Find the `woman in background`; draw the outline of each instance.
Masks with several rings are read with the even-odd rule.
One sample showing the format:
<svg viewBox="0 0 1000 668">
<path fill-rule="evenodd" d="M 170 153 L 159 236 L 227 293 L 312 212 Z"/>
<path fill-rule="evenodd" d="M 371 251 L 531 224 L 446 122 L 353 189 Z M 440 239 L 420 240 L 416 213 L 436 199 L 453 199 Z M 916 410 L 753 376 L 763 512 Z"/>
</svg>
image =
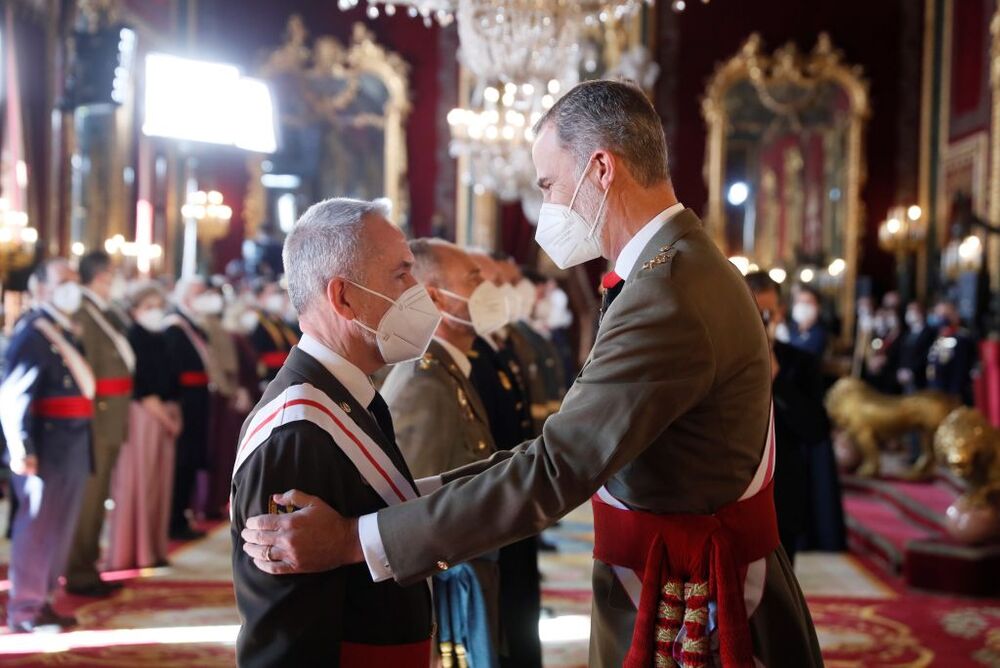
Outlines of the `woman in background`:
<svg viewBox="0 0 1000 668">
<path fill-rule="evenodd" d="M 175 440 L 182 427 L 180 410 L 175 402 L 177 389 L 172 387 L 167 367 L 163 331 L 166 300 L 159 286 L 152 282 L 137 285 L 130 294 L 130 314 L 134 323 L 127 334 L 137 359 L 135 373 L 133 400 L 130 408 L 129 433 L 118 460 L 112 483 L 112 496 L 115 506 L 110 522 L 110 540 L 107 569 L 114 570 L 167 565 L 168 530 L 173 482 Z"/>
</svg>

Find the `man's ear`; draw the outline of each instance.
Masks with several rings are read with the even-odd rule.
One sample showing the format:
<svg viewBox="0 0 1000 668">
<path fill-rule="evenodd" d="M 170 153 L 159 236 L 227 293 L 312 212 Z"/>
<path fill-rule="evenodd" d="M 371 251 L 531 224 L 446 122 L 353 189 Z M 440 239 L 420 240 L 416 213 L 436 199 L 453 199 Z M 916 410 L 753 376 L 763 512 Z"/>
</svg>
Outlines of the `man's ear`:
<svg viewBox="0 0 1000 668">
<path fill-rule="evenodd" d="M 602 190 L 608 190 L 615 177 L 615 173 L 618 165 L 616 156 L 607 150 L 602 149 L 595 152 L 592 159 L 595 164 L 594 172 L 598 179 Z"/>
<path fill-rule="evenodd" d="M 357 317 L 357 313 L 348 298 L 346 288 L 351 284 L 339 277 L 335 277 L 328 282 L 326 292 L 326 301 L 339 316 L 347 320 L 352 320 Z"/>
<path fill-rule="evenodd" d="M 425 284 L 424 286 L 433 303 L 441 310 L 445 300 L 445 296 L 436 285 Z"/>
</svg>

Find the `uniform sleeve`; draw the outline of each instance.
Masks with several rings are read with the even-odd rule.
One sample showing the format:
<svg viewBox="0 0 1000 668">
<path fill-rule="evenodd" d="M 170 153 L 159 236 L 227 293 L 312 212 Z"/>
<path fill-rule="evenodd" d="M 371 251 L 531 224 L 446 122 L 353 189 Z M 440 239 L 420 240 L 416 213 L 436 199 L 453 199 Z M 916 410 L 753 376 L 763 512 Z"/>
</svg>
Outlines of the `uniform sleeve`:
<svg viewBox="0 0 1000 668">
<path fill-rule="evenodd" d="M 30 407 L 42 389 L 42 382 L 51 354 L 44 342 L 32 332 L 24 332 L 14 337 L 5 355 L 5 372 L 3 381 L 0 387 L 0 421 L 11 460 L 20 459 L 28 455 L 35 455 L 36 451 L 31 436 L 34 432 L 33 418 Z M 24 326 L 32 326 L 26 322 Z"/>
<path fill-rule="evenodd" d="M 342 570 L 318 574 L 283 576 L 270 575 L 256 568 L 243 550 L 243 540 L 240 534 L 248 517 L 270 512 L 269 501 L 272 495 L 294 488 L 319 497 L 334 507 L 342 506 L 336 497 L 334 463 L 328 437 L 312 425 L 297 423 L 279 428 L 241 467 L 234 478 L 233 493 L 233 569 L 238 608 L 244 623 L 238 641 L 238 658 L 241 666 L 308 665 L 336 665 L 340 637 L 334 637 L 343 627 L 345 580 Z"/>
<path fill-rule="evenodd" d="M 527 446 L 521 446 L 477 475 L 456 480 L 432 495 L 378 511 L 379 529 L 395 579 L 402 584 L 413 583 L 433 573 L 436 562 L 457 563 L 537 533 L 585 501 L 615 473 L 642 453 L 669 425 L 704 398 L 715 380 L 715 357 L 709 335 L 695 305 L 658 271 L 642 273 L 615 301 L 605 319 L 590 360 L 567 395 L 559 413 L 549 418 L 540 437 Z M 481 522 L 488 515 L 492 522 Z"/>
</svg>

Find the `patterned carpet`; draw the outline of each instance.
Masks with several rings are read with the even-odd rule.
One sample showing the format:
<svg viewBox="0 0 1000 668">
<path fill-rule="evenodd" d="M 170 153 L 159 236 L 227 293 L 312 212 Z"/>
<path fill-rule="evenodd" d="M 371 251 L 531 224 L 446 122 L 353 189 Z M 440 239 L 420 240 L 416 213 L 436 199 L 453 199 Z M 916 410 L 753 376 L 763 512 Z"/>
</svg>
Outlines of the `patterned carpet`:
<svg viewBox="0 0 1000 668">
<path fill-rule="evenodd" d="M 110 599 L 97 602 L 63 595 L 56 602 L 62 612 L 74 611 L 81 623 L 80 630 L 60 635 L 0 635 L 0 666 L 83 666 L 117 668 L 140 666 L 232 666 L 234 659 L 233 646 L 239 622 L 233 604 L 229 565 L 229 534 L 226 526 L 220 526 L 205 539 L 172 553 L 170 568 L 113 575 L 129 582 L 125 588 Z M 827 665 L 844 668 L 949 666 L 956 667 L 1000 666 L 1000 601 L 959 599 L 904 591 L 895 583 L 881 579 L 869 565 L 849 555 L 804 554 L 797 561 L 797 571 L 814 617 Z M 589 508 L 580 508 L 546 535 L 559 546 L 559 552 L 543 554 L 545 616 L 540 625 L 547 667 L 570 668 L 586 666 L 590 604 L 590 553 L 593 529 Z M 0 580 L 0 605 L 4 604 L 9 583 Z M 0 562 L 6 563 L 6 545 L 0 545 Z"/>
</svg>

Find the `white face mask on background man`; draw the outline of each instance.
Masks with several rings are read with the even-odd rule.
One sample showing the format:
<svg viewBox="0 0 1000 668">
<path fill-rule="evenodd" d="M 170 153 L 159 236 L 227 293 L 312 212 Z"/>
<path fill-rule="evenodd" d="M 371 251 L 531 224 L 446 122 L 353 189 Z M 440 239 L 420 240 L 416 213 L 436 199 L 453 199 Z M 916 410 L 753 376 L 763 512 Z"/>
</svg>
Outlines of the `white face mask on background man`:
<svg viewBox="0 0 1000 668">
<path fill-rule="evenodd" d="M 391 306 L 382 317 L 375 329 L 356 319 L 358 326 L 375 335 L 378 348 L 385 363 L 391 365 L 419 358 L 425 353 L 442 317 L 423 285 L 417 284 L 406 290 L 395 300 L 352 281 L 346 281 L 362 290 L 389 302 Z"/>
<path fill-rule="evenodd" d="M 61 312 L 67 315 L 73 315 L 78 311 L 82 303 L 82 292 L 78 283 L 70 281 L 59 284 L 53 290 L 51 300 L 52 304 Z"/>
<path fill-rule="evenodd" d="M 537 243 L 561 270 L 601 257 L 600 234 L 604 220 L 605 206 L 610 188 L 604 191 L 600 204 L 592 221 L 588 221 L 583 215 L 572 208 L 591 167 L 589 162 L 577 184 L 569 205 L 565 205 L 548 202 L 541 204 L 535 238 Z"/>
<path fill-rule="evenodd" d="M 265 299 L 263 303 L 264 310 L 271 315 L 283 317 L 285 310 L 285 299 L 283 295 L 279 294 L 270 294 Z"/>
<path fill-rule="evenodd" d="M 528 278 L 522 278 L 515 287 L 516 292 L 518 296 L 520 309 L 517 315 L 522 320 L 530 320 L 533 314 L 536 301 L 537 301 L 537 292 L 534 284 Z"/>
<path fill-rule="evenodd" d="M 818 320 L 818 306 L 807 302 L 797 302 L 793 307 L 792 314 L 792 318 L 800 327 L 809 328 Z"/>
<path fill-rule="evenodd" d="M 224 300 L 221 294 L 212 292 L 208 292 L 200 295 L 192 301 L 192 307 L 194 311 L 200 315 L 207 316 L 216 316 L 221 315 L 225 307 Z"/>
<path fill-rule="evenodd" d="M 446 312 L 442 312 L 443 317 L 450 320 L 471 326 L 479 336 L 485 336 L 503 327 L 509 320 L 507 300 L 502 290 L 488 280 L 479 284 L 468 298 L 440 288 L 442 294 L 468 304 L 470 320 L 465 320 Z"/>
</svg>

